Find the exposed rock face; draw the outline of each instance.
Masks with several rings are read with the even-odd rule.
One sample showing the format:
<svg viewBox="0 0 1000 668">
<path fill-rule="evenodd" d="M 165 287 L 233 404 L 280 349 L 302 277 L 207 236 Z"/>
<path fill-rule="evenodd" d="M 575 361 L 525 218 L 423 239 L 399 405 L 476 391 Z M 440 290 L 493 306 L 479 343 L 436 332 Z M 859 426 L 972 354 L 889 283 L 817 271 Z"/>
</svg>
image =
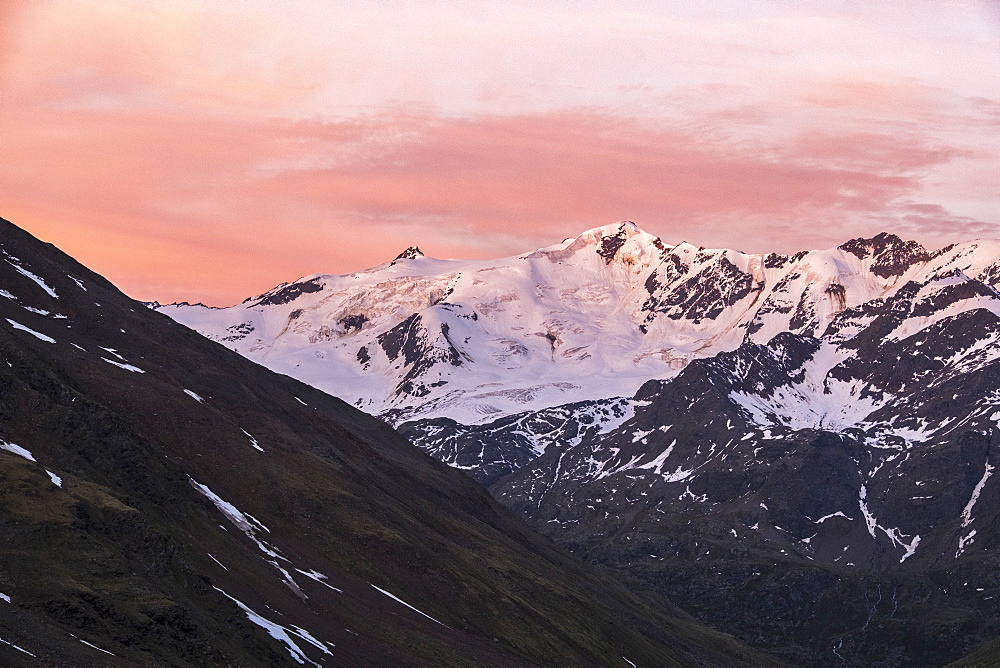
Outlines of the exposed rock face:
<svg viewBox="0 0 1000 668">
<path fill-rule="evenodd" d="M 255 302 L 255 306 L 274 306 L 287 304 L 295 300 L 304 294 L 314 293 L 322 290 L 322 286 L 314 280 L 311 280 L 278 287 L 264 295 L 259 300 Z"/>
<path fill-rule="evenodd" d="M 888 278 L 892 276 L 901 276 L 915 264 L 926 262 L 931 259 L 931 255 L 918 243 L 911 241 L 904 241 L 895 235 L 883 232 L 871 239 L 857 238 L 843 244 L 839 248 L 854 255 L 863 260 L 872 258 L 870 269 L 872 273 L 883 278 Z"/>
<path fill-rule="evenodd" d="M 420 250 L 418 246 L 410 246 L 399 254 L 394 260 L 393 263 L 400 260 L 415 259 L 425 256 Z"/>
<path fill-rule="evenodd" d="M 399 425 L 398 431 L 438 460 L 464 471 L 484 485 L 489 485 L 531 462 L 550 447 L 576 442 L 610 430 L 635 414 L 635 401 L 613 398 L 609 400 L 578 403 L 505 417 L 481 425 L 463 425 L 447 418 L 424 419 Z"/>
</svg>

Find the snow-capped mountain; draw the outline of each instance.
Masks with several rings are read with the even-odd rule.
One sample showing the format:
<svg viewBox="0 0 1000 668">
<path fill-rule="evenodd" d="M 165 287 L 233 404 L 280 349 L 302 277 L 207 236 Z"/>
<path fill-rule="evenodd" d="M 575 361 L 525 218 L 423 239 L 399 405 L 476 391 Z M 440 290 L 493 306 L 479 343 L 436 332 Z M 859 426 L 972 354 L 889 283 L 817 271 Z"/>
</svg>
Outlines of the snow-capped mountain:
<svg viewBox="0 0 1000 668">
<path fill-rule="evenodd" d="M 950 660 L 999 631 L 992 620 L 1000 593 L 994 554 L 1000 546 L 996 441 L 1000 432 L 1000 241 L 974 241 L 932 251 L 889 234 L 849 241 L 834 249 L 765 256 L 666 244 L 629 223 L 617 223 L 515 258 L 477 262 L 432 260 L 411 249 L 391 263 L 349 276 L 311 276 L 226 310 L 184 305 L 161 307 L 166 313 L 274 369 L 300 378 L 380 414 L 426 451 L 488 485 L 495 496 L 550 536 L 590 559 L 622 570 L 739 637 L 786 654 L 792 662 L 827 662 L 885 655 L 893 662 Z"/>
<path fill-rule="evenodd" d="M 445 417 L 467 424 L 578 401 L 631 396 L 646 380 L 672 378 L 692 360 L 732 350 L 744 342 L 767 343 L 776 333 L 820 334 L 843 312 L 891 296 L 910 282 L 925 285 L 922 296 L 928 299 L 945 287 L 1000 274 L 1000 243 L 976 242 L 933 253 L 890 235 L 849 242 L 836 249 L 786 255 L 750 255 L 730 250 L 708 250 L 684 243 L 670 246 L 627 221 L 587 231 L 576 238 L 520 256 L 492 261 L 437 260 L 423 256 L 414 246 L 389 263 L 350 275 L 311 275 L 234 306 L 220 309 L 188 304 L 157 306 L 162 312 L 275 371 L 285 373 L 396 423 L 422 417 Z M 860 327 L 865 316 L 861 313 L 839 328 Z M 907 324 L 908 328 L 928 325 L 933 318 Z"/>
<path fill-rule="evenodd" d="M 444 416 L 466 423 L 576 400 L 631 395 L 648 378 L 674 374 L 694 352 L 701 327 L 686 322 L 668 328 L 672 340 L 645 335 L 642 307 L 651 298 L 645 284 L 662 262 L 664 246 L 629 223 L 590 231 L 575 239 L 522 256 L 494 261 L 435 260 L 409 248 L 393 261 L 364 272 L 341 276 L 317 275 L 304 278 L 225 310 L 183 304 L 160 307 L 164 313 L 266 366 L 313 384 L 373 413 L 402 417 Z M 696 252 L 684 245 L 678 253 Z"/>
</svg>

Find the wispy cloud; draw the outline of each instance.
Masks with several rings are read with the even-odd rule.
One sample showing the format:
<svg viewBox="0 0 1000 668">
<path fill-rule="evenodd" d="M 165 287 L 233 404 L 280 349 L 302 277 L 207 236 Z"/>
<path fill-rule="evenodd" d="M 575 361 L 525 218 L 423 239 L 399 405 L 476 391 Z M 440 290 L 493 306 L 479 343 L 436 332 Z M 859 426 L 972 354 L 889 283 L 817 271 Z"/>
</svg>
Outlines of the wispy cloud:
<svg viewBox="0 0 1000 668">
<path fill-rule="evenodd" d="M 142 298 L 234 301 L 305 273 L 354 270 L 380 262 L 412 242 L 439 256 L 492 256 L 517 252 L 625 217 L 668 239 L 754 250 L 818 247 L 889 228 L 935 246 L 960 238 L 996 235 L 995 179 L 1000 150 L 984 139 L 1000 125 L 1000 74 L 988 10 L 975 4 L 920 3 L 863 9 L 853 3 L 742 5 L 692 4 L 682 11 L 654 3 L 596 3 L 581 7 L 549 4 L 402 3 L 391 13 L 383 5 L 249 2 L 234 6 L 206 3 L 97 2 L 5 3 L 0 14 L 0 80 L 5 98 L 0 110 L 0 214 L 56 242 Z"/>
</svg>

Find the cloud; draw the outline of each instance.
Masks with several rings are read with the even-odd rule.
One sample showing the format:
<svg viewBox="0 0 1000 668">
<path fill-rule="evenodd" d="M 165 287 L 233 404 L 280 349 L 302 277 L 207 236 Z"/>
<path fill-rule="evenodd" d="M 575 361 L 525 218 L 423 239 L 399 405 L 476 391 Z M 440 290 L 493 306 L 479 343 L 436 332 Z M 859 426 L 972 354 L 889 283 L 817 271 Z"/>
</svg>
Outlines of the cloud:
<svg viewBox="0 0 1000 668">
<path fill-rule="evenodd" d="M 949 162 L 956 149 L 889 134 L 832 135 L 809 133 L 767 153 L 713 136 L 708 142 L 691 128 L 681 131 L 596 110 L 458 119 L 391 112 L 343 122 L 273 122 L 210 118 L 187 119 L 159 112 L 51 111 L 48 118 L 19 117 L 19 131 L 4 140 L 4 179 L 18 196 L 6 204 L 38 229 L 55 231 L 68 222 L 87 233 L 65 236 L 71 248 L 107 263 L 109 273 L 144 298 L 198 298 L 235 301 L 278 282 L 316 271 L 347 271 L 382 262 L 404 246 L 419 242 L 427 253 L 448 256 L 491 256 L 501 249 L 514 253 L 617 219 L 630 218 L 663 237 L 760 249 L 762 240 L 794 247 L 811 241 L 807 230 L 776 239 L 797 221 L 868 221 L 873 231 L 894 221 L 936 235 L 946 233 L 946 220 L 966 231 L 989 227 L 913 203 L 920 190 L 918 171 Z M 175 276 L 176 288 L 164 289 L 167 274 Z"/>
<path fill-rule="evenodd" d="M 934 144 L 918 137 L 870 133 L 842 135 L 807 133 L 767 152 L 716 138 L 706 142 L 696 133 L 679 131 L 591 110 L 532 116 L 449 119 L 401 117 L 371 119 L 374 126 L 399 128 L 399 138 L 351 161 L 308 169 L 290 170 L 263 180 L 259 186 L 273 197 L 298 199 L 332 211 L 350 211 L 372 220 L 397 219 L 408 214 L 439 217 L 443 221 L 484 231 L 501 226 L 522 235 L 563 232 L 570 220 L 603 222 L 627 216 L 668 232 L 718 219 L 821 216 L 826 212 L 880 212 L 890 209 L 896 200 L 919 191 L 918 171 L 949 162 L 961 150 Z M 362 137 L 381 132 L 360 128 Z M 336 155 L 335 141 L 327 150 Z"/>
<path fill-rule="evenodd" d="M 922 2 L 914 12 L 865 10 L 850 2 L 822 12 L 816 6 L 696 3 L 678 10 L 659 3 L 512 4 L 402 3 L 390 14 L 382 6 L 328 3 L 88 2 L 0 3 L 0 128 L 0 214 L 55 242 L 141 298 L 234 302 L 306 273 L 351 271 L 383 262 L 413 242 L 437 257 L 489 257 L 520 252 L 616 220 L 629 218 L 666 239 L 760 251 L 823 247 L 890 228 L 932 244 L 991 233 L 998 222 L 994 175 L 1000 152 L 983 139 L 997 129 L 1000 94 L 995 57 L 979 48 L 991 40 L 965 14 Z"/>
<path fill-rule="evenodd" d="M 900 229 L 902 234 L 908 234 L 922 237 L 969 239 L 996 236 L 998 232 L 998 224 L 980 221 L 970 217 L 955 215 L 942 206 L 936 204 L 905 202 L 895 203 L 890 212 L 895 215 L 885 216 L 872 215 L 877 220 L 882 220 L 896 229 Z"/>
</svg>

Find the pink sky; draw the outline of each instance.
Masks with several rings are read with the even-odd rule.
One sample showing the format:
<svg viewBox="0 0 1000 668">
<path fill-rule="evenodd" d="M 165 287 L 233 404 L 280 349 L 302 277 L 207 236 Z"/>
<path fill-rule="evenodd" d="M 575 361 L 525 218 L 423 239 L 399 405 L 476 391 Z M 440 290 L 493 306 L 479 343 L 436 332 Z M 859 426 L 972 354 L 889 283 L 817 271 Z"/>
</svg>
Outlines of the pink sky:
<svg viewBox="0 0 1000 668">
<path fill-rule="evenodd" d="M 931 246 L 1000 234 L 1000 13 L 995 2 L 909 0 L 794 2 L 465 2 L 189 2 L 0 0 L 0 215 L 64 249 L 138 298 L 229 304 L 304 274 L 349 272 L 384 262 L 412 243 L 435 257 L 500 257 L 556 242 L 592 227 L 628 218 L 666 241 L 761 251 L 830 247 L 852 237 L 888 230 Z"/>
</svg>

